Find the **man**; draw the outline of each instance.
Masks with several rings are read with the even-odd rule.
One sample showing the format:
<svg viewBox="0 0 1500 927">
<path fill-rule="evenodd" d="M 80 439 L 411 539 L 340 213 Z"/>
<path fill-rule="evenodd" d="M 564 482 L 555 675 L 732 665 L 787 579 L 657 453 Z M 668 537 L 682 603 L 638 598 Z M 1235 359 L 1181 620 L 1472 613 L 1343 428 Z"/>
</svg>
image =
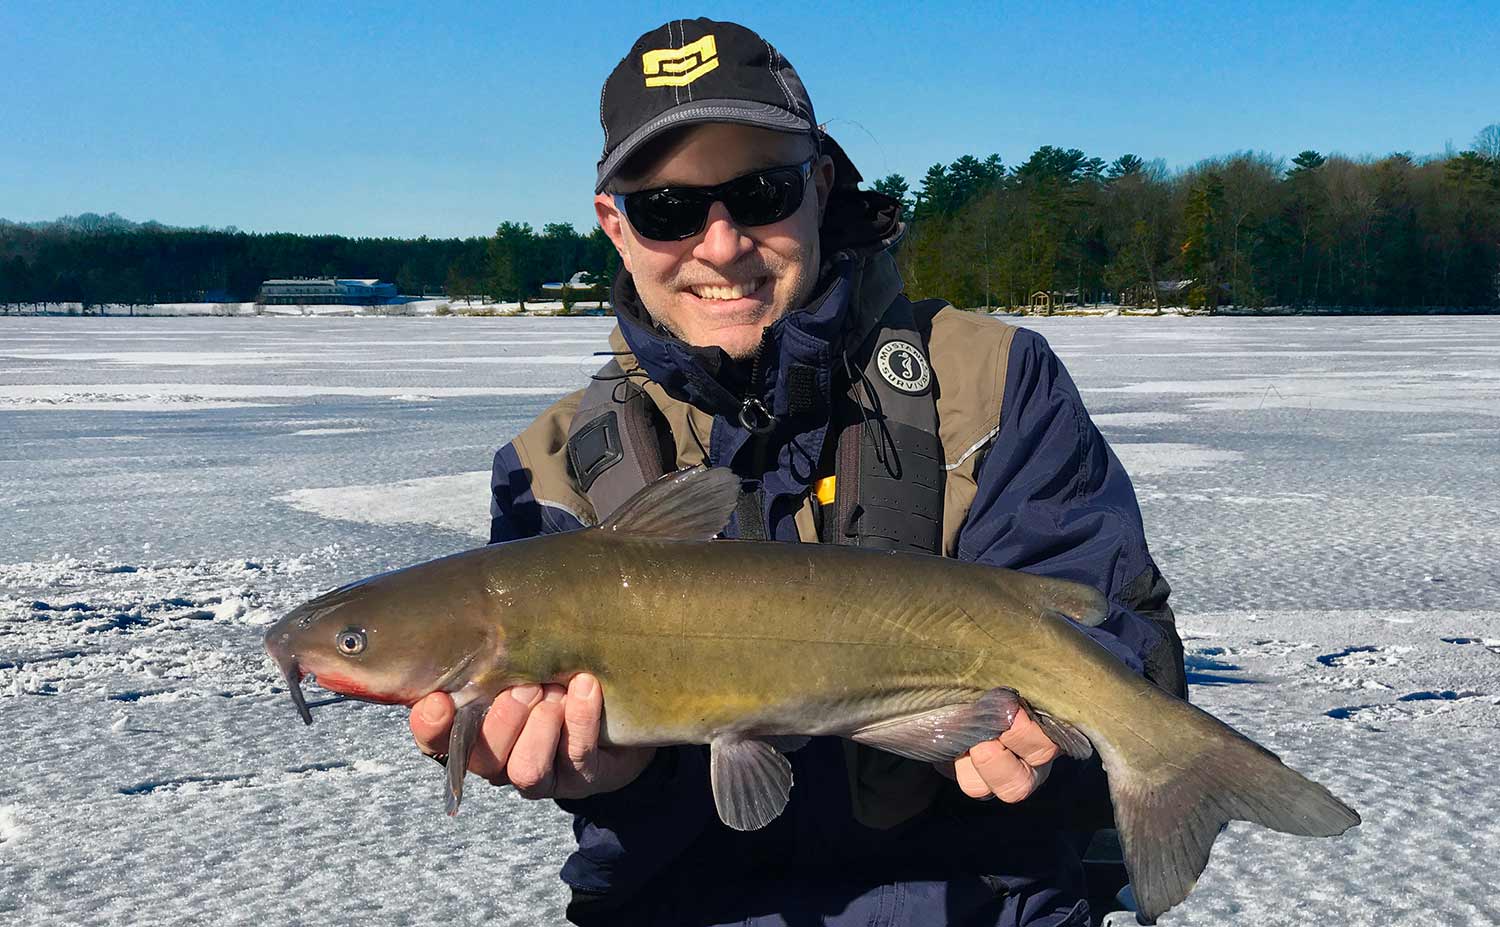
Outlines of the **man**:
<svg viewBox="0 0 1500 927">
<path fill-rule="evenodd" d="M 1180 652 L 1128 478 L 1093 426 L 1061 364 L 1039 336 L 945 306 L 906 301 L 889 251 L 903 232 L 894 200 L 857 189 L 860 174 L 815 121 L 811 103 L 792 66 L 758 35 L 736 24 L 698 20 L 669 23 L 642 36 L 606 81 L 600 104 L 605 143 L 595 190 L 596 217 L 620 253 L 613 359 L 587 388 L 562 399 L 495 456 L 491 542 L 592 525 L 653 476 L 698 463 L 731 467 L 746 486 L 726 536 L 917 550 L 1086 582 L 1108 593 L 1111 619 L 1089 632 L 1133 667 L 1180 691 Z M 494 700 L 469 769 L 530 798 L 553 798 L 574 816 L 578 848 L 561 873 L 573 892 L 568 916 L 579 924 L 994 924 L 1050 927 L 1088 923 L 1078 835 L 1108 820 L 1100 767 L 1064 758 L 1030 717 L 940 769 L 824 737 L 791 754 L 796 784 L 784 815 L 757 832 L 730 831 L 714 815 L 703 748 L 618 748 L 597 743 L 607 692 L 586 673 L 561 686 L 518 686 Z M 451 699 L 438 693 L 415 705 L 409 723 L 423 752 L 439 754 L 453 718 Z"/>
</svg>

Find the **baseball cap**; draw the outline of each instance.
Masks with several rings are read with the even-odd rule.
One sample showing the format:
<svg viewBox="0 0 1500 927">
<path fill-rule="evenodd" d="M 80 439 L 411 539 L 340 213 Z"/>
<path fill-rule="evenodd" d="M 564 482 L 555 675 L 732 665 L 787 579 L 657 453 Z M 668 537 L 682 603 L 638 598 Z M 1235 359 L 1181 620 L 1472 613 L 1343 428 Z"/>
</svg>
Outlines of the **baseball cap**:
<svg viewBox="0 0 1500 927">
<path fill-rule="evenodd" d="M 777 131 L 809 135 L 836 162 L 836 184 L 853 186 L 861 177 L 838 145 L 818 126 L 810 97 L 792 65 L 771 44 L 743 25 L 700 18 L 670 21 L 642 35 L 605 81 L 601 94 L 600 117 L 605 143 L 598 165 L 595 193 L 601 192 L 631 156 L 662 133 L 684 126 L 713 122 L 730 122 Z"/>
</svg>

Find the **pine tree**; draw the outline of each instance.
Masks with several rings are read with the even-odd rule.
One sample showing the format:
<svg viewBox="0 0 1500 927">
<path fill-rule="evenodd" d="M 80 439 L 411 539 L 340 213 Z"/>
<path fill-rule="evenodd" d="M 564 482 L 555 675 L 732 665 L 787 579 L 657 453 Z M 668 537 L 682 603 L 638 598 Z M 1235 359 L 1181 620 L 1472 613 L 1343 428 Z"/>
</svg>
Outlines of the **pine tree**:
<svg viewBox="0 0 1500 927">
<path fill-rule="evenodd" d="M 1104 175 L 1107 180 L 1113 181 L 1121 178 L 1138 174 L 1143 170 L 1144 162 L 1136 155 L 1126 153 L 1110 164 Z"/>
<path fill-rule="evenodd" d="M 1224 184 L 1218 173 L 1209 172 L 1203 175 L 1190 190 L 1184 212 L 1184 231 L 1187 236 L 1182 248 L 1184 270 L 1192 276 L 1194 282 L 1189 292 L 1190 305 L 1214 311 L 1219 304 L 1223 227 Z"/>
<path fill-rule="evenodd" d="M 534 290 L 535 267 L 538 257 L 537 238 L 529 223 L 507 222 L 501 223 L 488 246 L 489 288 L 493 296 L 502 301 L 516 300 L 524 312 L 526 295 Z"/>
<path fill-rule="evenodd" d="M 923 178 L 920 190 L 916 195 L 915 218 L 920 219 L 930 216 L 945 216 L 950 214 L 953 201 L 953 185 L 945 166 L 940 163 L 930 167 Z"/>
</svg>

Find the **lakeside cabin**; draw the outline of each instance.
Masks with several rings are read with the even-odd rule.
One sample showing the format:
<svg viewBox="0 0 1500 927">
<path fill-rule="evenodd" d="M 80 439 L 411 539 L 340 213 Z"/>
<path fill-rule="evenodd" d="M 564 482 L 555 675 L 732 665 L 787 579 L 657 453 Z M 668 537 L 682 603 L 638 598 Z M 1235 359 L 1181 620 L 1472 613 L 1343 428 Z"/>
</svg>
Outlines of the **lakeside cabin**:
<svg viewBox="0 0 1500 927">
<path fill-rule="evenodd" d="M 382 305 L 398 302 L 396 284 L 382 283 L 376 279 L 298 278 L 265 280 L 260 287 L 256 302 L 265 305 Z"/>
</svg>

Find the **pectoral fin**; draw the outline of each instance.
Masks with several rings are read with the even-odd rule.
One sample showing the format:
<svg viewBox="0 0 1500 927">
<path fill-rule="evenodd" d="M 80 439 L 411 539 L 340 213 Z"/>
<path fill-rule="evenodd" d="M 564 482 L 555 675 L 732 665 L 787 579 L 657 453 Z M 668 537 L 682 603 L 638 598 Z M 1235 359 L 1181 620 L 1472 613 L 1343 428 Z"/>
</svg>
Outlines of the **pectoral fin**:
<svg viewBox="0 0 1500 927">
<path fill-rule="evenodd" d="M 728 827 L 743 831 L 760 829 L 780 815 L 787 803 L 793 782 L 792 768 L 788 758 L 766 741 L 721 734 L 712 741 L 710 772 L 713 795 L 720 818 Z"/>
<path fill-rule="evenodd" d="M 477 740 L 478 734 L 491 702 L 486 697 L 470 701 L 457 710 L 450 732 L 447 764 L 446 812 L 450 816 L 456 815 L 461 802 L 464 780 L 467 771 L 469 756 Z"/>
</svg>

